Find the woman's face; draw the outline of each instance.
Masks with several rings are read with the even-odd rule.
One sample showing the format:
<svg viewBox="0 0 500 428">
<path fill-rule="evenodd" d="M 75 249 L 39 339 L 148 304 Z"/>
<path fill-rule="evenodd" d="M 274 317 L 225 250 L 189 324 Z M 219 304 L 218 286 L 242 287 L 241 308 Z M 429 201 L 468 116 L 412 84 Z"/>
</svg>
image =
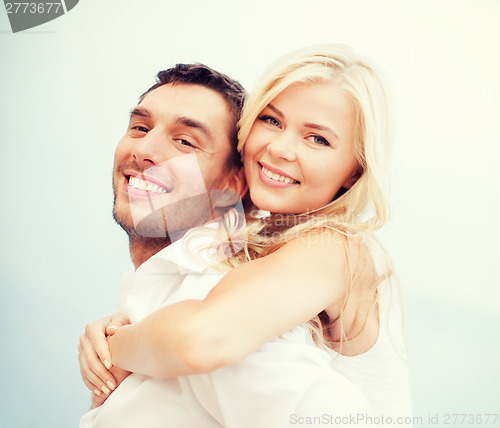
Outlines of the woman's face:
<svg viewBox="0 0 500 428">
<path fill-rule="evenodd" d="M 325 83 L 293 84 L 267 105 L 255 121 L 244 146 L 244 167 L 252 201 L 258 208 L 275 213 L 302 213 L 322 207 L 330 202 L 342 187 L 350 188 L 356 180 L 357 163 L 354 153 L 354 132 L 355 110 L 351 99 L 330 82 Z"/>
</svg>

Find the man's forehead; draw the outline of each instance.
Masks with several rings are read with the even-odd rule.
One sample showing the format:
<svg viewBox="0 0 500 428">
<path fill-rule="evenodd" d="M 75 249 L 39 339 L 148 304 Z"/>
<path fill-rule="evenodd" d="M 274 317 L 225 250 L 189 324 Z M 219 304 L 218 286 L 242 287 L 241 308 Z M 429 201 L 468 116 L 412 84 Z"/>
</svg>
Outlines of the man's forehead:
<svg viewBox="0 0 500 428">
<path fill-rule="evenodd" d="M 158 101 L 162 103 L 167 103 L 172 106 L 176 104 L 181 107 L 195 108 L 210 104 L 215 109 L 230 111 L 226 101 L 222 95 L 213 89 L 197 84 L 175 83 L 167 83 L 147 93 L 142 99 L 139 105 L 146 106 Z"/>
<path fill-rule="evenodd" d="M 174 124 L 190 126 L 198 128 L 212 138 L 219 131 L 227 130 L 234 125 L 233 117 L 225 99 L 219 93 L 214 90 L 198 84 L 169 83 L 161 86 L 146 94 L 140 102 L 131 112 L 131 116 L 137 116 L 162 120 L 167 120 Z"/>
</svg>

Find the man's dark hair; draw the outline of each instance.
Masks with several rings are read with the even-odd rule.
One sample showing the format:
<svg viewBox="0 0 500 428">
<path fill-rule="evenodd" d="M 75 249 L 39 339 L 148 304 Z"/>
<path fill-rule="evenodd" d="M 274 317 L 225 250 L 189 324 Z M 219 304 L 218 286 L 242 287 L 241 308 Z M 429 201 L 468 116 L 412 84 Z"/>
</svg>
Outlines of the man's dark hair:
<svg viewBox="0 0 500 428">
<path fill-rule="evenodd" d="M 224 98 L 232 116 L 231 131 L 229 135 L 232 149 L 228 164 L 229 167 L 241 167 L 241 159 L 237 149 L 238 141 L 237 136 L 238 132 L 238 128 L 237 124 L 240 119 L 245 98 L 245 91 L 241 84 L 225 75 L 214 70 L 202 64 L 177 64 L 177 66 L 158 72 L 156 78 L 157 82 L 140 97 L 141 102 L 147 94 L 161 86 L 169 83 L 196 84 L 209 88 L 220 94 Z"/>
</svg>

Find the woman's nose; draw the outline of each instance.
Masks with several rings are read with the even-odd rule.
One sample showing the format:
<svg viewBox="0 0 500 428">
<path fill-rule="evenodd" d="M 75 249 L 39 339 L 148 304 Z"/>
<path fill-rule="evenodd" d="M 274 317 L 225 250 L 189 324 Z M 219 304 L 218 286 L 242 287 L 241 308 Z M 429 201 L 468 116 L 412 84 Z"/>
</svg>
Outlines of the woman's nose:
<svg viewBox="0 0 500 428">
<path fill-rule="evenodd" d="M 267 147 L 268 152 L 274 157 L 283 159 L 289 161 L 294 161 L 296 158 L 296 138 L 290 132 L 283 131 L 279 135 L 275 135 L 269 143 Z"/>
</svg>

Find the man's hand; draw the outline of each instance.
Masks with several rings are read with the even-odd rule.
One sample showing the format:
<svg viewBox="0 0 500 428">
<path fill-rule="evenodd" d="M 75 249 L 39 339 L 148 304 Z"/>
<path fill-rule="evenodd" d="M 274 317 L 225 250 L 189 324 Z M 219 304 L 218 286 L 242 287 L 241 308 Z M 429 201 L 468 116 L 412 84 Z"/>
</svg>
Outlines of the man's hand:
<svg viewBox="0 0 500 428">
<path fill-rule="evenodd" d="M 81 376 L 86 386 L 93 392 L 92 401 L 92 409 L 102 404 L 109 394 L 131 373 L 113 366 L 108 344 L 107 337 L 113 334 L 120 327 L 131 323 L 128 318 L 124 313 L 117 313 L 112 315 L 91 323 L 86 326 L 85 333 L 80 337 L 79 350 L 79 359 Z"/>
</svg>

